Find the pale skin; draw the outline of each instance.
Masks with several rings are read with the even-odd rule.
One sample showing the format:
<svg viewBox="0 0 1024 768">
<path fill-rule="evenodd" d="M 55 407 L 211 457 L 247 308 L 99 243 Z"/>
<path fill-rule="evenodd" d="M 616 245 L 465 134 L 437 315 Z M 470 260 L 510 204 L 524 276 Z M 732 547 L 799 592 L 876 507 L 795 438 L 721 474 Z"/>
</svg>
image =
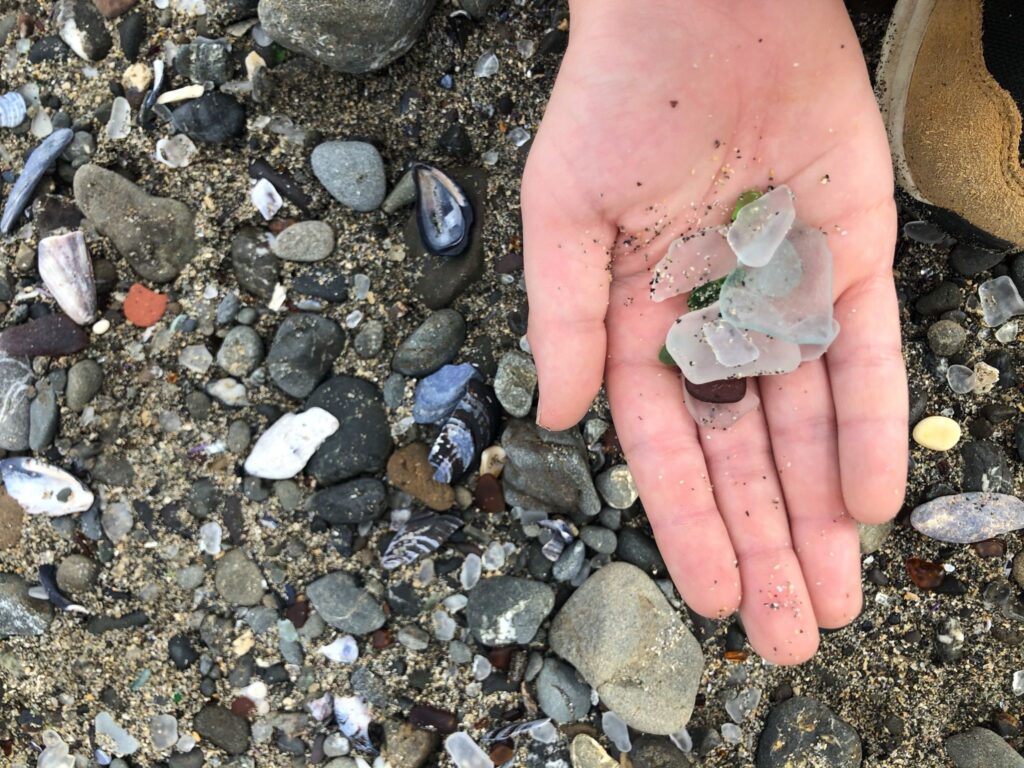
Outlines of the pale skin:
<svg viewBox="0 0 1024 768">
<path fill-rule="evenodd" d="M 819 629 L 845 626 L 862 608 L 857 522 L 878 523 L 893 518 L 903 501 L 907 460 L 907 392 L 892 271 L 896 226 L 892 171 L 886 137 L 854 29 L 840 0 L 635 0 L 579 0 L 571 5 L 571 40 L 527 165 L 522 188 L 526 279 L 530 303 L 529 339 L 540 375 L 539 424 L 552 430 L 569 428 L 582 419 L 604 380 L 618 436 L 672 579 L 690 608 L 708 617 L 722 618 L 739 610 L 752 648 L 771 663 L 792 664 L 810 659 L 819 645 Z M 786 183 L 794 190 L 798 217 L 826 233 L 835 258 L 835 315 L 843 330 L 825 357 L 786 375 L 756 380 L 762 406 L 727 431 L 698 429 L 684 407 L 679 373 L 659 363 L 658 354 L 672 321 L 687 310 L 683 296 L 656 304 L 648 297 L 652 269 L 675 237 L 701 227 L 724 223 L 741 191 Z"/>
</svg>

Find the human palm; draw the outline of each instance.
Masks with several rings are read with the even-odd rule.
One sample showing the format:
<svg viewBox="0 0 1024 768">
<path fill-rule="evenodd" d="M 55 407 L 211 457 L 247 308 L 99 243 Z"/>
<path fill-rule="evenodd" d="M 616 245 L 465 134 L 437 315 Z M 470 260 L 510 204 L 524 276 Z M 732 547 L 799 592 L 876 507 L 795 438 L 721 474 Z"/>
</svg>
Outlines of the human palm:
<svg viewBox="0 0 1024 768">
<path fill-rule="evenodd" d="M 845 626 L 862 607 L 856 520 L 875 524 L 893 516 L 902 502 L 905 482 L 907 402 L 895 295 L 891 272 L 896 223 L 888 146 L 855 34 L 839 0 L 723 3 L 588 0 L 573 16 L 571 42 L 530 155 L 522 191 L 531 344 L 540 377 L 539 423 L 550 429 L 568 428 L 582 417 L 605 379 L 617 433 L 672 578 L 689 606 L 705 616 L 722 617 L 739 609 L 750 643 L 764 658 L 777 663 L 799 663 L 815 653 L 819 627 Z M 798 218 L 826 233 L 834 256 L 835 316 L 843 329 L 825 357 L 785 375 L 752 380 L 763 405 L 727 431 L 698 429 L 685 410 L 679 373 L 657 361 L 669 327 L 686 309 L 684 296 L 654 304 L 648 296 L 652 270 L 673 239 L 702 227 L 725 223 L 740 192 L 785 183 L 794 190 Z"/>
</svg>

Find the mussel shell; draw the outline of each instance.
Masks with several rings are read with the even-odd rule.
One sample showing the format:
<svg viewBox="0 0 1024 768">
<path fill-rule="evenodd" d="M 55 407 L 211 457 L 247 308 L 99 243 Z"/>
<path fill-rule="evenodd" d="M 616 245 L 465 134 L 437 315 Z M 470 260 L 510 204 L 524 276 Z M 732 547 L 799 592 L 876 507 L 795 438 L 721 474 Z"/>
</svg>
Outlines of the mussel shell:
<svg viewBox="0 0 1024 768">
<path fill-rule="evenodd" d="M 92 264 L 82 231 L 74 231 L 66 234 L 55 235 L 41 239 L 38 245 L 38 269 L 43 282 L 63 311 L 75 322 L 81 325 L 88 323 L 95 317 L 97 310 L 97 296 Z"/>
<path fill-rule="evenodd" d="M 440 170 L 427 164 L 419 163 L 412 168 L 417 194 L 417 222 L 421 239 L 427 251 L 438 256 L 459 256 L 468 248 L 474 216 L 472 206 L 466 194 L 456 182 Z"/>
<path fill-rule="evenodd" d="M 443 426 L 428 455 L 428 461 L 435 469 L 434 479 L 439 482 L 450 483 L 461 479 L 476 462 L 483 449 L 490 445 L 496 435 L 498 423 L 498 406 L 493 390 L 478 379 L 468 381 L 466 391 L 455 410 Z"/>
<path fill-rule="evenodd" d="M 20 175 L 11 190 L 0 218 L 0 232 L 8 234 L 15 222 L 28 205 L 36 187 L 51 165 L 59 156 L 73 139 L 75 133 L 67 127 L 55 131 L 38 145 L 30 155 Z"/>
<path fill-rule="evenodd" d="M 19 457 L 0 461 L 0 471 L 7 493 L 17 501 L 27 513 L 60 516 L 84 511 L 90 508 L 95 496 L 76 478 L 69 473 L 45 462 L 31 457 Z"/>
<path fill-rule="evenodd" d="M 402 527 L 391 541 L 382 556 L 382 566 L 386 569 L 391 570 L 414 562 L 420 558 L 435 551 L 463 524 L 460 518 L 450 515 L 443 515 L 427 512 L 413 515 Z"/>
</svg>

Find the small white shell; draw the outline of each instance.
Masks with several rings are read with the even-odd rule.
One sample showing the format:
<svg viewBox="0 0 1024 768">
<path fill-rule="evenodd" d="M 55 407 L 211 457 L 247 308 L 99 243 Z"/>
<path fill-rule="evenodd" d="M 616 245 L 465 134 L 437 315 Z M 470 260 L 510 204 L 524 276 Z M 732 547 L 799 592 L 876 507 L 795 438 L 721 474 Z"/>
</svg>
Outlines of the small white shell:
<svg viewBox="0 0 1024 768">
<path fill-rule="evenodd" d="M 25 100 L 19 92 L 9 92 L 0 97 L 0 127 L 11 128 L 19 126 L 24 121 L 27 114 L 27 109 Z"/>
<path fill-rule="evenodd" d="M 38 269 L 45 285 L 64 312 L 75 322 L 81 325 L 89 324 L 97 313 L 97 297 L 92 264 L 82 232 L 77 230 L 71 233 L 51 236 L 40 240 L 38 247 Z"/>
<path fill-rule="evenodd" d="M 314 407 L 301 413 L 286 414 L 280 418 L 258 439 L 244 465 L 245 470 L 248 474 L 266 479 L 279 480 L 288 479 L 299 473 L 322 443 L 340 427 L 338 419 L 323 409 Z"/>
<path fill-rule="evenodd" d="M 283 205 L 283 199 L 272 183 L 265 178 L 260 178 L 253 186 L 250 193 L 251 200 L 265 220 L 271 220 Z"/>
<path fill-rule="evenodd" d="M 0 471 L 7 493 L 17 501 L 27 513 L 60 516 L 81 512 L 91 508 L 95 496 L 78 480 L 67 472 L 38 459 L 27 457 L 0 460 Z"/>
</svg>

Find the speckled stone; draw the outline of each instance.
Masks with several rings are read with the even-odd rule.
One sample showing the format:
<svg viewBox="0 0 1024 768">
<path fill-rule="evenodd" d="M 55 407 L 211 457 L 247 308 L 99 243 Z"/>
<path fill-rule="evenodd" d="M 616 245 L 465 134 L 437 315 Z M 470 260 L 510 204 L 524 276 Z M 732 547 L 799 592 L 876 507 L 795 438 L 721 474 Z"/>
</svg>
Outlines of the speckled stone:
<svg viewBox="0 0 1024 768">
<path fill-rule="evenodd" d="M 859 768 L 862 760 L 861 738 L 850 725 L 841 720 L 824 705 L 807 697 L 793 697 L 774 706 L 769 714 L 759 741 L 756 758 L 757 768 L 851 768 Z"/>
</svg>

